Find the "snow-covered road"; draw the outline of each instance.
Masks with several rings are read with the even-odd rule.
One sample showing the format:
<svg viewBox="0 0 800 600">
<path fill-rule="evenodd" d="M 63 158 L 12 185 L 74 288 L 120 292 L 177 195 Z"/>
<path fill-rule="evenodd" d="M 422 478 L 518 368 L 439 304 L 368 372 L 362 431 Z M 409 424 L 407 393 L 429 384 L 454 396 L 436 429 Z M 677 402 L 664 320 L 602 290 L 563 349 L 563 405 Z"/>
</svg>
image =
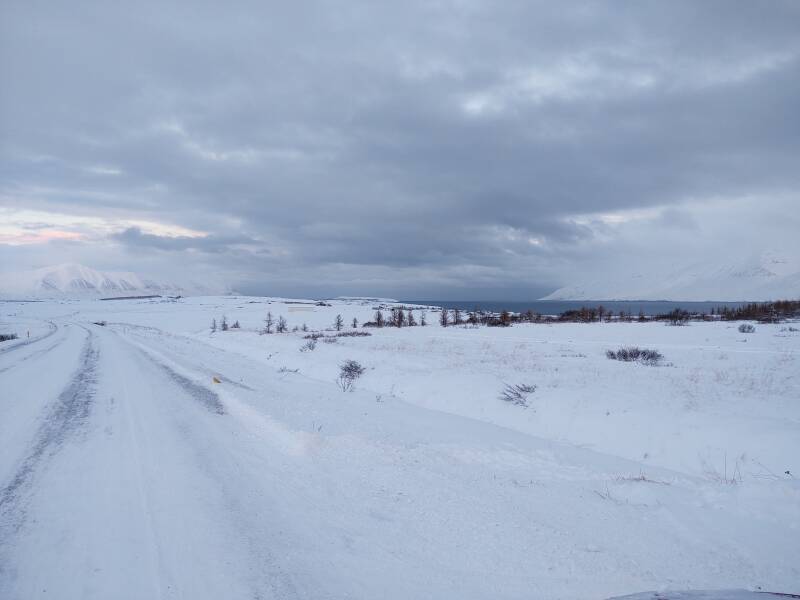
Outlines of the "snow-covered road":
<svg viewBox="0 0 800 600">
<path fill-rule="evenodd" d="M 265 596 L 290 597 L 291 583 L 271 556 L 268 537 L 257 549 L 248 543 L 254 522 L 241 519 L 241 492 L 258 493 L 266 510 L 269 500 L 251 485 L 230 490 L 229 482 L 239 480 L 228 448 L 220 443 L 218 430 L 226 427 L 214 421 L 225 412 L 216 394 L 175 375 L 124 341 L 118 334 L 98 327 L 64 323 L 55 344 L 41 348 L 31 345 L 2 376 L 5 389 L 38 391 L 12 403 L 4 403 L 4 409 L 25 407 L 25 415 L 4 413 L 3 423 L 19 438 L 29 439 L 22 454 L 3 465 L 7 483 L 0 494 L 3 572 L 0 581 L 0 597 L 30 598 L 44 596 L 61 598 L 258 597 L 257 591 L 276 592 Z M 34 402 L 48 397 L 40 393 L 42 379 L 50 389 L 60 389 L 49 402 Z M 72 362 L 73 368 L 66 373 L 49 373 L 49 365 Z M 48 353 L 58 353 L 71 360 L 46 359 Z"/>
<path fill-rule="evenodd" d="M 787 504 L 764 502 L 761 488 L 742 492 L 678 472 L 649 467 L 644 481 L 639 463 L 359 390 L 345 395 L 331 382 L 265 367 L 264 361 L 221 349 L 189 336 L 124 321 L 99 326 L 79 317 L 42 320 L 33 341 L 0 352 L 0 599 L 132 598 L 599 598 L 662 586 L 751 587 L 759 583 L 790 590 L 800 581 L 797 537 L 786 532 L 798 526 L 797 486 L 788 484 L 773 493 L 786 495 Z"/>
</svg>

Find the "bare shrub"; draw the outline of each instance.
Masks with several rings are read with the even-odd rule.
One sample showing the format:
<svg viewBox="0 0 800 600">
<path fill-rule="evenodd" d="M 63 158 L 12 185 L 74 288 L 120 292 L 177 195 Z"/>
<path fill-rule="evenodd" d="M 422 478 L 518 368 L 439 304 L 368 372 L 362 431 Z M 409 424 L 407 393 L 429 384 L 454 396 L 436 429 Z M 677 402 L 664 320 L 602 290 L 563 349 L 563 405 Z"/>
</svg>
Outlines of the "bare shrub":
<svg viewBox="0 0 800 600">
<path fill-rule="evenodd" d="M 614 481 L 619 483 L 626 482 L 641 482 L 657 484 L 662 485 L 670 485 L 670 482 L 661 480 L 653 479 L 647 476 L 641 469 L 638 475 L 619 475 L 614 477 Z"/>
<path fill-rule="evenodd" d="M 240 329 L 240 324 L 238 320 L 236 320 L 231 326 L 232 329 Z"/>
<path fill-rule="evenodd" d="M 102 321 L 97 321 L 93 322 L 93 324 L 104 327 L 108 324 L 107 323 L 105 320 L 100 320 Z"/>
<path fill-rule="evenodd" d="M 528 397 L 537 390 L 535 385 L 521 384 L 506 384 L 500 395 L 501 400 L 520 406 L 527 407 L 528 405 Z"/>
<path fill-rule="evenodd" d="M 742 483 L 743 480 L 741 470 L 742 457 L 737 457 L 732 469 L 728 466 L 727 451 L 723 458 L 722 468 L 720 469 L 705 460 L 702 460 L 704 473 L 709 480 L 728 485 L 734 485 Z"/>
<path fill-rule="evenodd" d="M 659 318 L 667 321 L 669 325 L 676 326 L 684 326 L 688 325 L 690 319 L 690 315 L 688 311 L 677 308 L 672 311 L 664 315 L 660 315 Z"/>
<path fill-rule="evenodd" d="M 228 331 L 229 327 L 227 320 L 227 316 L 223 315 L 220 326 L 221 331 Z"/>
<path fill-rule="evenodd" d="M 315 332 L 304 336 L 304 339 L 318 341 L 316 340 L 321 340 L 325 343 L 336 343 L 338 338 L 363 337 L 368 337 L 372 335 L 369 331 L 349 330 L 347 331 L 342 331 L 332 335 L 326 335 L 320 332 Z"/>
<path fill-rule="evenodd" d="M 11 333 L 7 334 L 0 334 L 0 342 L 14 340 L 14 339 L 18 339 L 18 335 L 15 333 Z"/>
<path fill-rule="evenodd" d="M 644 364 L 653 366 L 659 364 L 664 357 L 659 351 L 652 349 L 645 349 L 633 346 L 623 347 L 616 351 L 610 350 L 605 351 L 608 359 L 629 362 L 640 362 Z"/>
<path fill-rule="evenodd" d="M 337 384 L 343 392 L 352 391 L 354 388 L 355 381 L 362 376 L 365 371 L 364 367 L 354 360 L 347 360 L 340 365 L 340 373 L 337 379 Z"/>
<path fill-rule="evenodd" d="M 315 350 L 317 342 L 316 343 L 316 338 L 311 338 L 306 341 L 306 343 L 301 346 L 300 349 L 301 352 L 306 352 Z"/>
<path fill-rule="evenodd" d="M 752 324 L 746 323 L 742 323 L 744 324 L 739 325 L 738 330 L 741 333 L 753 333 L 755 332 L 755 328 Z"/>
</svg>

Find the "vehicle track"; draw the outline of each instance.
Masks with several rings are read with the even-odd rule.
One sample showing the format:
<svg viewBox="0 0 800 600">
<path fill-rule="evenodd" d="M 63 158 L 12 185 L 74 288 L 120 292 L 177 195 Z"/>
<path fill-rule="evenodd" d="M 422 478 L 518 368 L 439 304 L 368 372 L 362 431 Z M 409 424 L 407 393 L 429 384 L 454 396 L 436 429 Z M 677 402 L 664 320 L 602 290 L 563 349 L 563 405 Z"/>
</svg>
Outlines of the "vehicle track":
<svg viewBox="0 0 800 600">
<path fill-rule="evenodd" d="M 214 392 L 203 386 L 178 373 L 168 366 L 155 360 L 150 355 L 145 354 L 146 357 L 165 373 L 172 381 L 186 392 L 191 397 L 210 411 L 219 415 L 226 414 L 224 406 L 218 395 Z"/>
<path fill-rule="evenodd" d="M 132 344 L 120 331 L 112 330 L 119 340 L 124 340 L 126 344 L 137 350 L 141 355 L 167 375 L 171 381 L 211 412 L 221 415 L 227 414 L 219 396 L 215 392 L 183 375 L 136 344 Z M 149 327 L 131 326 L 125 326 L 129 329 L 140 330 L 162 334 L 161 330 Z M 233 384 L 248 389 L 252 388 L 234 382 Z M 221 376 L 222 380 L 229 381 Z"/>
<path fill-rule="evenodd" d="M 274 531 L 264 532 L 264 524 L 250 519 L 254 512 L 252 504 L 245 499 L 255 494 L 265 500 L 258 486 L 253 488 L 233 477 L 240 470 L 235 450 L 225 445 L 219 445 L 221 440 L 218 436 L 229 428 L 227 424 L 219 429 L 220 420 L 203 418 L 203 411 L 187 410 L 178 404 L 164 410 L 165 421 L 180 438 L 182 447 L 186 448 L 193 458 L 192 463 L 204 477 L 213 482 L 221 512 L 216 516 L 228 522 L 228 534 L 240 544 L 245 574 L 240 584 L 249 589 L 247 597 L 256 600 L 271 598 L 294 598 L 300 595 L 291 574 L 285 570 L 280 560 L 264 542 Z M 213 415 L 229 415 L 220 396 L 212 390 L 178 372 L 160 358 L 118 332 L 114 332 L 117 345 L 116 351 L 131 352 L 143 360 L 142 377 L 152 370 L 157 377 L 144 377 L 153 382 L 159 382 L 158 374 L 166 378 L 165 383 L 173 387 L 178 396 L 187 396 Z M 143 405 L 124 402 L 132 439 L 136 439 L 138 468 L 144 473 L 148 442 L 140 440 L 143 422 L 140 411 Z M 140 491 L 143 506 L 149 507 L 153 502 L 149 497 L 154 491 L 143 487 Z M 150 514 L 150 507 L 142 511 Z M 147 479 L 143 474 L 139 480 Z"/>
<path fill-rule="evenodd" d="M 93 334 L 87 330 L 88 335 L 81 352 L 79 366 L 68 385 L 51 405 L 40 426 L 33 441 L 31 448 L 11 479 L 0 491 L 0 548 L 10 535 L 17 533 L 25 522 L 25 495 L 32 486 L 32 480 L 45 461 L 56 453 L 63 444 L 79 430 L 89 417 L 94 399 L 98 353 L 94 346 Z"/>
</svg>

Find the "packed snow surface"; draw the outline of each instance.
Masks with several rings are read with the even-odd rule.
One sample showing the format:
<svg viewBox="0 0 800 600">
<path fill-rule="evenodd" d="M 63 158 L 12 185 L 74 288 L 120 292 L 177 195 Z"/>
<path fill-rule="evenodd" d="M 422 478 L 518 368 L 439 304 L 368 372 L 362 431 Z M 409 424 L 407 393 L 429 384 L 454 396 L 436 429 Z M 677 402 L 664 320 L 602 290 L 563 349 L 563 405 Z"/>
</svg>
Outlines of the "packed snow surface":
<svg viewBox="0 0 800 600">
<path fill-rule="evenodd" d="M 200 297 L 192 299 L 0 303 L 0 332 L 17 332 L 19 339 L 0 343 L 0 599 L 193 598 L 601 599 L 657 589 L 633 598 L 768 598 L 755 591 L 800 592 L 800 324 L 756 325 L 755 333 L 739 333 L 736 323 L 697 323 L 677 328 L 658 323 L 522 324 L 509 328 L 439 327 L 436 313 L 427 311 L 428 327 L 366 329 L 371 336 L 331 338 L 336 315 L 341 314 L 347 330 L 372 318 L 376 304 L 362 299 L 330 300 L 326 306 L 264 298 Z M 665 356 L 660 367 L 607 360 L 605 351 L 631 344 L 657 349 Z M 367 369 L 350 393 L 337 386 L 339 364 L 352 358 Z M 288 333 L 260 335 L 266 313 L 288 320 Z M 505 384 L 531 386 L 521 405 L 499 399 Z M 336 340 L 309 345 L 298 325 Z M 242 327 L 211 332 L 211 320 L 221 321 Z M 751 590 L 711 595 L 710 589 Z"/>
</svg>

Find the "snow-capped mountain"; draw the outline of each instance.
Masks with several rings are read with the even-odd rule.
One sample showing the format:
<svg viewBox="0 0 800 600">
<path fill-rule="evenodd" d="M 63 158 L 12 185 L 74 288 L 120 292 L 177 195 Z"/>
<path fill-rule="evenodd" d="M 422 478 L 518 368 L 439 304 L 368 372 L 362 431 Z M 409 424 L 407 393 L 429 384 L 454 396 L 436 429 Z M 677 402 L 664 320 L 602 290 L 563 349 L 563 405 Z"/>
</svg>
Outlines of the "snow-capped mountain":
<svg viewBox="0 0 800 600">
<path fill-rule="evenodd" d="M 672 269 L 641 272 L 633 272 L 623 277 L 612 277 L 587 281 L 580 284 L 563 287 L 548 295 L 542 300 L 629 300 L 722 301 L 762 301 L 800 297 L 800 258 L 783 256 L 769 251 L 745 261 L 726 264 L 697 263 Z"/>
<path fill-rule="evenodd" d="M 100 271 L 78 264 L 68 263 L 4 276 L 0 283 L 0 296 L 29 297 L 43 298 L 48 297 L 110 297 L 134 295 L 152 295 L 197 293 L 203 291 L 193 287 L 187 288 L 178 284 L 159 282 L 143 278 L 132 272 L 108 272 Z"/>
</svg>

